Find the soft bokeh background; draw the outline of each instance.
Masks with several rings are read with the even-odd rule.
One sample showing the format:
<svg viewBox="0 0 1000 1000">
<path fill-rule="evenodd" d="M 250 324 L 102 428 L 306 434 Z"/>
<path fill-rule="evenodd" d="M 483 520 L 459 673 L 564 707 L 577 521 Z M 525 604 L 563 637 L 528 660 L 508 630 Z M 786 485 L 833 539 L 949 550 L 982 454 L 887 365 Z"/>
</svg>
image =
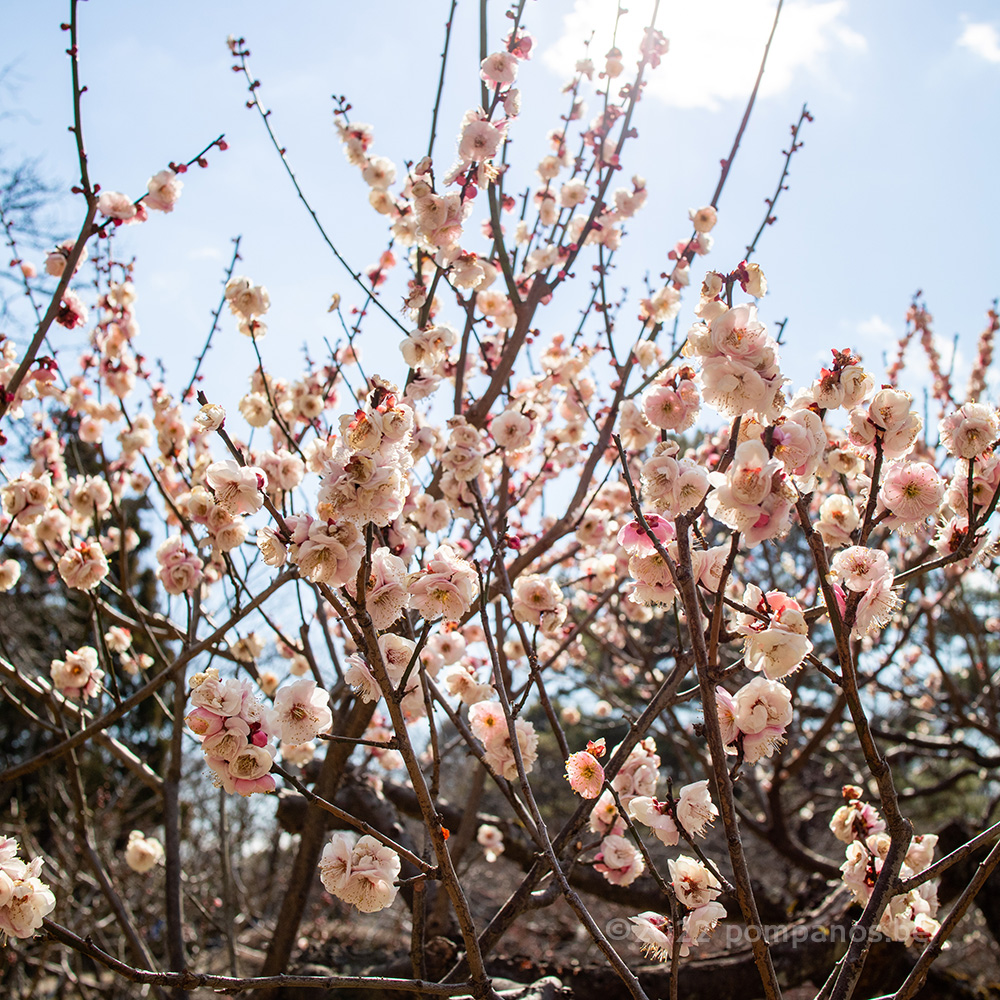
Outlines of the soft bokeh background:
<svg viewBox="0 0 1000 1000">
<path fill-rule="evenodd" d="M 112 0 L 80 4 L 85 133 L 93 179 L 138 197 L 148 177 L 171 160 L 187 159 L 223 131 L 231 149 L 212 152 L 209 170 L 191 169 L 176 211 L 122 233 L 117 252 L 137 258 L 138 313 L 146 356 L 164 358 L 176 389 L 185 384 L 210 324 L 234 235 L 243 235 L 241 272 L 269 288 L 272 304 L 263 358 L 277 374 L 295 378 L 302 370 L 301 345 L 323 357 L 322 337 L 337 338 L 339 326 L 326 310 L 337 290 L 349 306 L 361 296 L 325 246 L 287 180 L 256 114 L 247 110 L 244 77 L 231 71 L 226 35 L 245 36 L 272 122 L 305 189 L 341 252 L 359 270 L 372 265 L 387 242 L 383 221 L 367 205 L 367 186 L 343 157 L 333 129 L 331 93 L 348 95 L 354 119 L 375 125 L 374 151 L 402 165 L 425 154 L 449 0 L 371 5 L 315 0 L 278 5 L 255 0 L 178 1 L 168 6 Z M 953 335 L 959 333 L 959 387 L 1000 280 L 995 187 L 1000 71 L 1000 4 L 986 0 L 947 4 L 829 0 L 786 0 L 762 92 L 722 199 L 714 252 L 694 266 L 728 269 L 740 261 L 778 178 L 791 124 L 805 101 L 815 117 L 793 162 L 790 183 L 757 253 L 771 287 L 760 308 L 766 322 L 788 319 L 784 368 L 797 384 L 812 378 L 832 347 L 854 346 L 881 372 L 883 352 L 892 350 L 913 292 L 922 289 L 948 362 Z M 637 111 L 638 140 L 627 145 L 622 181 L 639 172 L 651 190 L 645 210 L 632 222 L 610 286 L 630 293 L 618 326 L 624 345 L 639 328 L 632 320 L 646 275 L 656 284 L 672 243 L 690 234 L 686 209 L 708 202 L 745 105 L 776 5 L 770 0 L 711 0 L 689 4 L 663 3 L 657 21 L 672 45 Z M 0 148 L 6 163 L 37 156 L 39 172 L 66 192 L 52 207 L 53 230 L 75 234 L 83 208 L 67 192 L 76 179 L 65 21 L 70 5 L 43 0 L 8 12 L 0 44 L 0 66 L 10 67 L 1 95 Z M 617 4 L 609 0 L 529 0 L 523 21 L 538 43 L 520 75 L 524 113 L 511 130 L 512 191 L 525 191 L 567 100 L 560 92 L 587 37 L 599 66 L 609 45 Z M 451 163 L 461 114 L 479 103 L 478 3 L 458 0 L 435 158 L 442 170 Z M 256 360 L 228 314 L 204 372 L 211 397 L 235 407 Z M 360 341 L 371 370 L 399 378 L 398 329 L 373 311 Z M 635 0 L 618 33 L 628 67 L 652 2 Z M 575 301 L 565 294 L 544 312 L 547 334 L 574 328 L 583 289 Z M 504 3 L 489 2 L 489 48 L 496 49 L 508 28 Z M 485 253 L 489 244 L 472 225 L 464 245 Z M 399 285 L 384 293 L 390 312 L 399 309 Z M 691 291 L 679 324 L 685 330 L 697 296 Z M 581 286 L 588 280 L 590 257 L 576 267 Z M 911 389 L 927 367 L 916 357 Z"/>
</svg>

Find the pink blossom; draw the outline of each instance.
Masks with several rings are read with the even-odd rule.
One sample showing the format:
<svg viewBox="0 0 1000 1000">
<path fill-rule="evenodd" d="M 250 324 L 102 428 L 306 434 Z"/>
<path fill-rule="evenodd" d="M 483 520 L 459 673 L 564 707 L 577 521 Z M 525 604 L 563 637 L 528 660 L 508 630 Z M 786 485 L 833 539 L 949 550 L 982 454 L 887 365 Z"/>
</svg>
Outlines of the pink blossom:
<svg viewBox="0 0 1000 1000">
<path fill-rule="evenodd" d="M 87 591 L 96 587 L 108 574 L 109 566 L 101 545 L 96 541 L 85 540 L 68 549 L 58 562 L 58 570 L 63 581 L 71 588 Z"/>
<path fill-rule="evenodd" d="M 573 789 L 585 799 L 595 799 L 601 792 L 604 780 L 604 772 L 603 768 L 594 756 L 586 751 L 580 751 L 571 755 L 566 762 L 566 772 L 565 776 Z"/>
<path fill-rule="evenodd" d="M 517 78 L 518 60 L 510 51 L 501 50 L 486 57 L 481 64 L 481 78 L 488 83 L 498 86 L 512 84 Z"/>
<path fill-rule="evenodd" d="M 635 554 L 647 555 L 657 551 L 646 530 L 638 520 L 633 520 L 621 528 L 617 536 L 617 541 L 630 555 Z M 673 526 L 669 521 L 657 514 L 644 512 L 644 518 L 652 535 L 659 540 L 664 547 L 676 536 Z"/>
<path fill-rule="evenodd" d="M 832 570 L 848 589 L 857 592 L 863 592 L 873 583 L 890 574 L 888 556 L 884 551 L 858 546 L 853 546 L 836 553 L 831 562 Z"/>
<path fill-rule="evenodd" d="M 676 824 L 666 804 L 658 801 L 650 796 L 635 796 L 628 802 L 627 810 L 630 817 L 650 827 L 657 838 L 667 846 L 676 846 L 679 841 L 679 832 Z"/>
<path fill-rule="evenodd" d="M 956 411 L 946 416 L 940 421 L 939 430 L 941 442 L 952 455 L 967 459 L 976 458 L 988 450 L 1000 436 L 1000 421 L 996 409 L 986 404 L 971 402 L 965 404 Z"/>
<path fill-rule="evenodd" d="M 149 179 L 147 187 L 149 192 L 142 200 L 143 204 L 152 209 L 165 212 L 171 212 L 180 195 L 183 184 L 172 169 L 166 169 L 160 171 Z"/>
<path fill-rule="evenodd" d="M 98 667 L 98 655 L 95 648 L 88 646 L 83 646 L 75 651 L 67 652 L 65 660 L 53 659 L 50 669 L 53 685 L 65 696 L 87 700 L 97 695 L 105 672 Z"/>
<path fill-rule="evenodd" d="M 614 885 L 628 886 L 640 876 L 646 868 L 641 854 L 627 838 L 612 834 L 602 840 L 600 853 L 596 854 L 594 868 L 603 875 L 608 882 Z"/>
<path fill-rule="evenodd" d="M 893 516 L 888 523 L 890 527 L 901 524 L 903 528 L 911 528 L 937 515 L 945 494 L 945 483 L 932 466 L 924 462 L 897 461 L 890 464 L 886 472 L 878 498 L 883 507 L 889 510 Z"/>
</svg>

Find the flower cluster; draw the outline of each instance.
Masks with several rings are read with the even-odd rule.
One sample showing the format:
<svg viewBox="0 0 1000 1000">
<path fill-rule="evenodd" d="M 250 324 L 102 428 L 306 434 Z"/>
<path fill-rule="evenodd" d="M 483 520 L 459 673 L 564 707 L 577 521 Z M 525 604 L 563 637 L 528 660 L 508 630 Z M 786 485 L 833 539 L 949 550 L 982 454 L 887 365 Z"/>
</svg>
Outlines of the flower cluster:
<svg viewBox="0 0 1000 1000">
<path fill-rule="evenodd" d="M 98 667 L 98 654 L 96 648 L 84 646 L 74 651 L 66 653 L 65 659 L 56 659 L 52 661 L 50 670 L 53 686 L 65 696 L 85 701 L 94 697 L 100 692 L 104 671 Z"/>
<path fill-rule="evenodd" d="M 42 920 L 55 908 L 55 897 L 48 885 L 39 878 L 43 862 L 41 857 L 37 857 L 27 864 L 18 858 L 18 842 L 9 838 L 0 839 L 0 940 L 4 935 L 17 938 L 30 938 L 42 925 Z"/>
<path fill-rule="evenodd" d="M 842 791 L 846 802 L 835 813 L 829 826 L 839 840 L 847 843 L 845 863 L 841 866 L 844 883 L 851 891 L 856 901 L 863 906 L 868 902 L 889 849 L 890 838 L 877 811 L 861 799 L 863 792 L 858 786 L 846 785 Z M 932 879 L 903 894 L 898 894 L 890 899 L 878 925 L 879 930 L 892 940 L 910 944 L 925 945 L 939 929 L 937 887 Z M 938 838 L 935 834 L 913 836 L 898 875 L 902 880 L 918 874 L 931 865 Z"/>
<path fill-rule="evenodd" d="M 780 680 L 797 670 L 813 647 L 807 636 L 808 628 L 800 604 L 780 591 L 770 591 L 765 596 L 757 586 L 748 584 L 743 596 L 743 605 L 750 611 L 738 614 L 735 631 L 745 636 L 744 661 L 746 666 L 765 675 L 769 680 Z"/>
<path fill-rule="evenodd" d="M 705 827 L 710 825 L 719 814 L 711 798 L 707 779 L 682 786 L 678 798 L 668 798 L 662 801 L 652 796 L 635 796 L 626 807 L 630 817 L 649 827 L 660 841 L 668 846 L 677 846 L 681 829 L 689 836 L 705 837 Z"/>
<path fill-rule="evenodd" d="M 717 706 L 723 741 L 729 754 L 740 755 L 749 765 L 771 756 L 778 747 L 785 742 L 784 734 L 793 717 L 791 694 L 782 683 L 757 676 L 732 695 L 722 687 L 717 688 Z"/>
<path fill-rule="evenodd" d="M 483 743 L 485 763 L 493 773 L 510 781 L 517 781 L 519 776 L 513 749 L 512 737 L 500 703 L 496 701 L 481 701 L 469 707 L 469 724 L 473 735 Z M 514 719 L 513 728 L 525 774 L 530 773 L 538 756 L 538 736 L 532 723 L 525 719 Z"/>
<path fill-rule="evenodd" d="M 191 702 L 195 707 L 185 718 L 188 728 L 201 740 L 203 753 L 217 783 L 229 793 L 237 792 L 244 797 L 259 792 L 273 792 L 276 786 L 270 771 L 276 751 L 270 739 L 279 733 L 273 710 L 264 707 L 254 695 L 248 682 L 232 678 L 223 681 L 215 667 L 191 677 Z"/>
<path fill-rule="evenodd" d="M 391 906 L 399 888 L 394 884 L 400 874 L 401 862 L 397 853 L 371 836 L 356 837 L 351 834 L 337 833 L 325 847 L 319 865 L 321 882 L 327 891 L 363 912 L 375 912 Z"/>
</svg>

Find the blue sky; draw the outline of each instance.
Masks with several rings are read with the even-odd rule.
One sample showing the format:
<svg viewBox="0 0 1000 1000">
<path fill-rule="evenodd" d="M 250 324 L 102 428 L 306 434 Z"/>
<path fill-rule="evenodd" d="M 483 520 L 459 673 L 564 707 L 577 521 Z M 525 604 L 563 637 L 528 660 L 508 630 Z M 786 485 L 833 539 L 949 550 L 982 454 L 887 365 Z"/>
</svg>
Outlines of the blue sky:
<svg viewBox="0 0 1000 1000">
<path fill-rule="evenodd" d="M 174 387 L 184 385 L 208 328 L 234 235 L 243 234 L 242 272 L 269 289 L 272 305 L 263 354 L 276 373 L 296 378 L 303 341 L 320 357 L 323 337 L 339 332 L 326 307 L 336 290 L 349 305 L 358 297 L 307 218 L 246 99 L 242 77 L 231 71 L 226 35 L 244 35 L 276 130 L 307 192 L 342 253 L 359 269 L 372 265 L 387 242 L 382 222 L 367 206 L 367 188 L 343 156 L 331 125 L 331 93 L 348 95 L 354 119 L 375 125 L 374 151 L 402 164 L 425 153 L 448 2 L 357 4 L 177 1 L 168 7 L 115 0 L 91 0 L 80 7 L 85 132 L 93 177 L 105 187 L 138 196 L 150 175 L 225 133 L 231 149 L 213 153 L 209 170 L 191 169 L 176 211 L 129 230 L 118 251 L 136 256 L 142 350 L 167 362 Z M 768 323 L 789 317 L 783 367 L 796 384 L 813 377 L 831 347 L 856 346 L 874 370 L 901 331 L 911 294 L 921 288 L 943 342 L 960 333 L 958 373 L 965 372 L 989 303 L 999 292 L 996 108 L 1000 107 L 1000 4 L 993 2 L 930 3 L 787 0 L 775 42 L 772 67 L 720 205 L 715 248 L 703 265 L 726 270 L 740 261 L 778 177 L 790 125 L 805 100 L 816 118 L 793 162 L 790 185 L 757 252 L 771 288 L 760 309 Z M 659 23 L 672 45 L 637 114 L 638 139 L 627 148 L 622 180 L 642 173 L 651 192 L 645 209 L 633 222 L 613 280 L 631 291 L 620 328 L 628 341 L 644 276 L 668 269 L 666 251 L 688 233 L 687 210 L 709 200 L 744 106 L 775 5 L 767 0 L 710 0 L 696 4 L 663 3 Z M 4 95 L 5 107 L 20 113 L 4 121 L 0 144 L 7 158 L 39 156 L 41 172 L 67 190 L 75 179 L 66 34 L 58 30 L 69 4 L 42 1 L 20 7 L 0 41 L 0 65 L 13 64 L 17 91 Z M 565 105 L 560 94 L 583 33 L 593 27 L 599 56 L 616 7 L 610 0 L 528 0 L 525 22 L 538 44 L 520 76 L 524 112 L 511 131 L 515 191 L 525 188 Z M 435 161 L 449 166 L 462 113 L 479 102 L 477 3 L 459 0 Z M 255 361 L 228 315 L 205 370 L 208 394 L 234 408 Z M 373 314 L 361 342 L 369 371 L 400 378 L 399 331 Z M 571 329 L 580 302 L 567 300 L 542 314 L 545 334 Z M 54 210 L 67 236 L 74 231 L 83 209 L 66 195 Z M 491 3 L 491 50 L 507 29 L 503 4 Z M 634 0 L 628 20 L 638 26 L 650 0 Z M 471 230 L 465 244 L 484 253 L 487 243 Z M 688 293 L 680 327 L 690 322 L 695 295 Z"/>
</svg>

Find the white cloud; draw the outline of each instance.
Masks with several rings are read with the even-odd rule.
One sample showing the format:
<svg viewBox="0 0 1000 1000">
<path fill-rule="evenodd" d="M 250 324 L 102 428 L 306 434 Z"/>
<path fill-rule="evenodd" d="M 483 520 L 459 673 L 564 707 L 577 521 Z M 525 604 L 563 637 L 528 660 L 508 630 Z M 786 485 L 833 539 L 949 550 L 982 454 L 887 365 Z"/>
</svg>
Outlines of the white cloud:
<svg viewBox="0 0 1000 1000">
<path fill-rule="evenodd" d="M 967 49 L 989 62 L 1000 63 L 1000 33 L 995 25 L 985 22 L 968 22 L 956 44 Z"/>
<path fill-rule="evenodd" d="M 670 40 L 670 50 L 660 67 L 648 77 L 647 93 L 675 107 L 718 110 L 725 101 L 746 99 L 752 89 L 776 8 L 776 0 L 712 0 L 702 4 L 669 5 L 668 12 L 657 25 Z M 760 92 L 763 97 L 787 90 L 799 69 L 816 70 L 826 53 L 836 50 L 864 51 L 866 39 L 846 24 L 847 0 L 785 0 Z M 599 69 L 611 44 L 615 5 L 605 0 L 574 0 L 573 11 L 565 16 L 562 37 L 544 54 L 547 66 L 569 79 L 585 43 L 594 33 L 590 54 Z M 632 66 L 652 5 L 648 0 L 635 0 L 628 4 L 629 13 L 621 19 L 616 40 L 627 67 Z"/>
<path fill-rule="evenodd" d="M 870 318 L 857 323 L 857 333 L 867 339 L 876 341 L 876 346 L 885 347 L 886 343 L 897 338 L 897 334 L 892 326 L 877 314 L 873 314 Z"/>
</svg>

